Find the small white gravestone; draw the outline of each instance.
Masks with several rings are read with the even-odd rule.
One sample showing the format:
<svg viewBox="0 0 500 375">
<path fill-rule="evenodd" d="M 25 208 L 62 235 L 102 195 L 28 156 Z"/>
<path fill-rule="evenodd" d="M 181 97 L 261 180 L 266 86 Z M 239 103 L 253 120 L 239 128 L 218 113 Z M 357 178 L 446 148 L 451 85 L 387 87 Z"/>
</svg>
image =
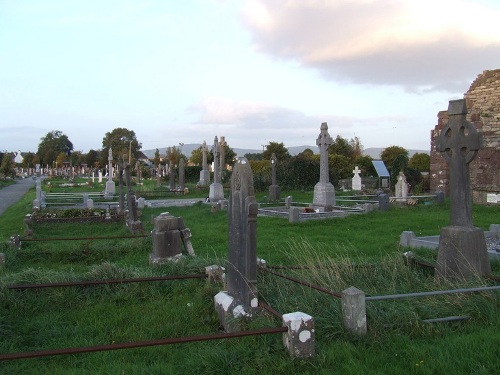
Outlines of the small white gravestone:
<svg viewBox="0 0 500 375">
<path fill-rule="evenodd" d="M 360 175 L 361 169 L 360 171 L 357 165 L 353 171 L 354 175 L 352 178 L 352 190 L 357 191 L 361 191 L 362 189 L 362 181 Z"/>
<path fill-rule="evenodd" d="M 409 188 L 406 178 L 403 172 L 401 171 L 398 176 L 398 180 L 395 186 L 395 194 L 396 198 L 405 198 L 408 196 L 408 192 Z"/>
</svg>

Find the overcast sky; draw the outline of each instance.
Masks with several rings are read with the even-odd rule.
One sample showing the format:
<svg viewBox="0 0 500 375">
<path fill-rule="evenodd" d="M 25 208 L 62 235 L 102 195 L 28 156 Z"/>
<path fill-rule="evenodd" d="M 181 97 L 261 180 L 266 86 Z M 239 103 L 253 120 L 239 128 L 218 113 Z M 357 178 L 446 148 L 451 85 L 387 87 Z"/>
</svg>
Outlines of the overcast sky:
<svg viewBox="0 0 500 375">
<path fill-rule="evenodd" d="M 330 136 L 359 137 L 364 148 L 397 145 L 410 149 L 429 150 L 430 132 L 437 123 L 437 111 L 447 109 L 449 99 L 462 98 L 476 76 L 484 70 L 500 68 L 500 0 L 470 0 L 261 0 L 236 1 L 210 0 L 0 0 L 0 151 L 36 151 L 41 138 L 54 129 L 68 135 L 76 150 L 100 149 L 105 133 L 119 127 L 133 130 L 145 150 L 191 143 L 212 143 L 215 136 L 225 136 L 230 147 L 259 149 L 270 141 L 283 142 L 285 146 L 314 145 L 322 122 L 328 122 Z"/>
</svg>

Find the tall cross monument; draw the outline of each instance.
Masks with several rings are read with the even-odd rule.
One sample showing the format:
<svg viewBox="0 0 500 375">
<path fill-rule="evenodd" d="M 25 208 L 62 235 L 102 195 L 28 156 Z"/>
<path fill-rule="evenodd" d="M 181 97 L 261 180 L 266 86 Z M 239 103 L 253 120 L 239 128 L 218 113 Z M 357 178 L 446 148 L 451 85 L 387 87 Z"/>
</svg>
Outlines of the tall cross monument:
<svg viewBox="0 0 500 375">
<path fill-rule="evenodd" d="M 450 226 L 442 228 L 440 237 L 437 262 L 435 271 L 437 277 L 454 278 L 467 278 L 489 274 L 491 270 L 483 230 L 473 226 L 472 221 L 472 198 L 469 173 L 469 164 L 476 156 L 482 145 L 482 139 L 473 124 L 466 120 L 467 110 L 465 99 L 450 101 L 448 111 L 449 120 L 447 124 L 442 130 L 437 140 L 436 148 L 450 165 Z"/>
</svg>

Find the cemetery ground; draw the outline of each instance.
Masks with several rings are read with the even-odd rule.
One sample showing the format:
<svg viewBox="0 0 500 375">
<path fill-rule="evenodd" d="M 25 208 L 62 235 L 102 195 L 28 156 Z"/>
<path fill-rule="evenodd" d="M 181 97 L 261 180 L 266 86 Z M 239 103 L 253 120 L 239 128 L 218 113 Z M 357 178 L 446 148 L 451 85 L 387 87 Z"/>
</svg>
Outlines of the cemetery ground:
<svg viewBox="0 0 500 375">
<path fill-rule="evenodd" d="M 341 300 L 259 270 L 258 286 L 259 298 L 281 313 L 301 311 L 314 316 L 316 328 L 316 356 L 308 360 L 291 358 L 283 346 L 281 334 L 265 335 L 100 352 L 4 361 L 0 362 L 0 373 L 11 374 L 169 374 L 239 373 L 244 374 L 377 374 L 498 374 L 500 349 L 500 296 L 498 292 L 469 293 L 373 302 L 367 303 L 368 333 L 362 337 L 352 336 L 342 325 Z M 151 237 L 71 241 L 22 242 L 20 251 L 7 243 L 11 235 L 24 233 L 23 217 L 30 212 L 35 193 L 32 189 L 24 198 L 0 216 L 0 252 L 6 253 L 6 266 L 0 275 L 0 354 L 99 345 L 112 345 L 128 342 L 213 334 L 221 332 L 213 301 L 214 295 L 222 289 L 222 285 L 197 279 L 26 290 L 10 290 L 9 285 L 136 278 L 150 276 L 203 274 L 205 266 L 214 264 L 225 265 L 228 249 L 227 211 L 212 212 L 211 207 L 202 203 L 189 207 L 145 208 L 140 215 L 147 235 L 152 229 L 151 218 L 165 211 L 182 218 L 191 231 L 196 257 L 186 257 L 178 262 L 154 267 L 148 264 L 148 257 L 152 250 Z M 417 236 L 434 235 L 449 222 L 449 201 L 442 205 L 394 206 L 387 212 L 374 211 L 367 214 L 295 223 L 276 217 L 257 217 L 257 254 L 271 266 L 284 266 L 275 271 L 339 292 L 353 285 L 370 295 L 380 295 L 496 285 L 493 281 L 480 278 L 459 282 L 436 282 L 431 270 L 406 263 L 399 245 L 401 231 L 412 230 Z M 112 237 L 131 236 L 123 222 L 102 224 L 77 223 L 33 224 L 33 238 Z M 473 206 L 473 223 L 483 229 L 499 221 L 500 208 L 496 207 Z M 281 326 L 281 321 L 270 314 L 261 313 L 247 325 L 251 329 Z M 469 316 L 466 320 L 424 324 L 423 319 L 453 316 Z M 294 201 L 312 202 L 312 192 L 285 192 L 294 197 Z M 418 249 L 416 256 L 433 263 L 437 255 L 429 250 Z M 500 265 L 496 261 L 492 265 L 494 275 L 500 275 Z M 256 196 L 258 202 L 265 202 L 264 193 Z M 193 190 L 191 194 L 207 195 Z"/>
</svg>

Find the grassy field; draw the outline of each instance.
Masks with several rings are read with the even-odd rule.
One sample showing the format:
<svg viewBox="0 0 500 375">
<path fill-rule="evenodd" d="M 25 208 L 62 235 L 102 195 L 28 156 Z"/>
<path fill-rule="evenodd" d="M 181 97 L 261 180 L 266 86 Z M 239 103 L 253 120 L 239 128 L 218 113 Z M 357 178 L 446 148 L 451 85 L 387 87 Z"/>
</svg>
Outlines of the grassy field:
<svg viewBox="0 0 500 375">
<path fill-rule="evenodd" d="M 315 317 L 317 355 L 311 360 L 291 359 L 284 349 L 280 335 L 272 335 L 164 346 L 1 362 L 0 374 L 205 374 L 233 373 L 246 374 L 498 374 L 500 331 L 500 294 L 496 292 L 374 302 L 367 304 L 369 331 L 365 337 L 353 337 L 343 329 L 339 300 L 260 271 L 258 281 L 259 297 L 281 313 L 302 311 Z M 175 207 L 143 210 L 141 218 L 147 234 L 152 229 L 151 218 L 165 211 L 182 218 L 193 233 L 192 242 L 197 256 L 172 264 L 154 267 L 148 265 L 148 255 L 152 252 L 151 238 L 71 241 L 23 242 L 21 251 L 9 246 L 5 243 L 12 234 L 23 234 L 23 216 L 29 212 L 33 191 L 0 216 L 1 251 L 7 255 L 6 267 L 0 276 L 0 353 L 5 353 L 120 343 L 141 340 L 212 334 L 221 332 L 213 304 L 213 297 L 223 286 L 201 280 L 173 281 L 19 291 L 8 290 L 5 286 L 13 284 L 112 279 L 166 275 L 203 273 L 206 265 L 226 263 L 228 249 L 227 211 L 212 212 L 209 206 L 201 204 L 189 208 Z M 489 281 L 480 278 L 460 283 L 437 283 L 429 271 L 405 264 L 399 244 L 400 232 L 411 229 L 418 235 L 433 235 L 449 223 L 449 205 L 440 206 L 394 207 L 388 212 L 376 212 L 344 218 L 290 224 L 286 219 L 258 217 L 257 253 L 271 265 L 305 265 L 309 269 L 281 271 L 337 292 L 353 285 L 372 295 L 491 285 Z M 123 224 L 38 224 L 33 226 L 34 238 L 116 236 L 130 234 Z M 487 229 L 490 223 L 499 223 L 499 208 L 475 206 L 473 220 L 476 226 Z M 250 324 L 250 328 L 276 327 L 282 325 L 277 319 L 262 312 Z M 470 319 L 452 323 L 424 324 L 422 319 L 466 314 Z M 312 192 L 285 192 L 297 201 L 312 201 Z M 418 255 L 433 262 L 435 253 L 419 249 Z M 500 276 L 500 265 L 493 264 L 493 273 Z M 265 201 L 264 194 L 258 194 L 257 201 Z"/>
</svg>

